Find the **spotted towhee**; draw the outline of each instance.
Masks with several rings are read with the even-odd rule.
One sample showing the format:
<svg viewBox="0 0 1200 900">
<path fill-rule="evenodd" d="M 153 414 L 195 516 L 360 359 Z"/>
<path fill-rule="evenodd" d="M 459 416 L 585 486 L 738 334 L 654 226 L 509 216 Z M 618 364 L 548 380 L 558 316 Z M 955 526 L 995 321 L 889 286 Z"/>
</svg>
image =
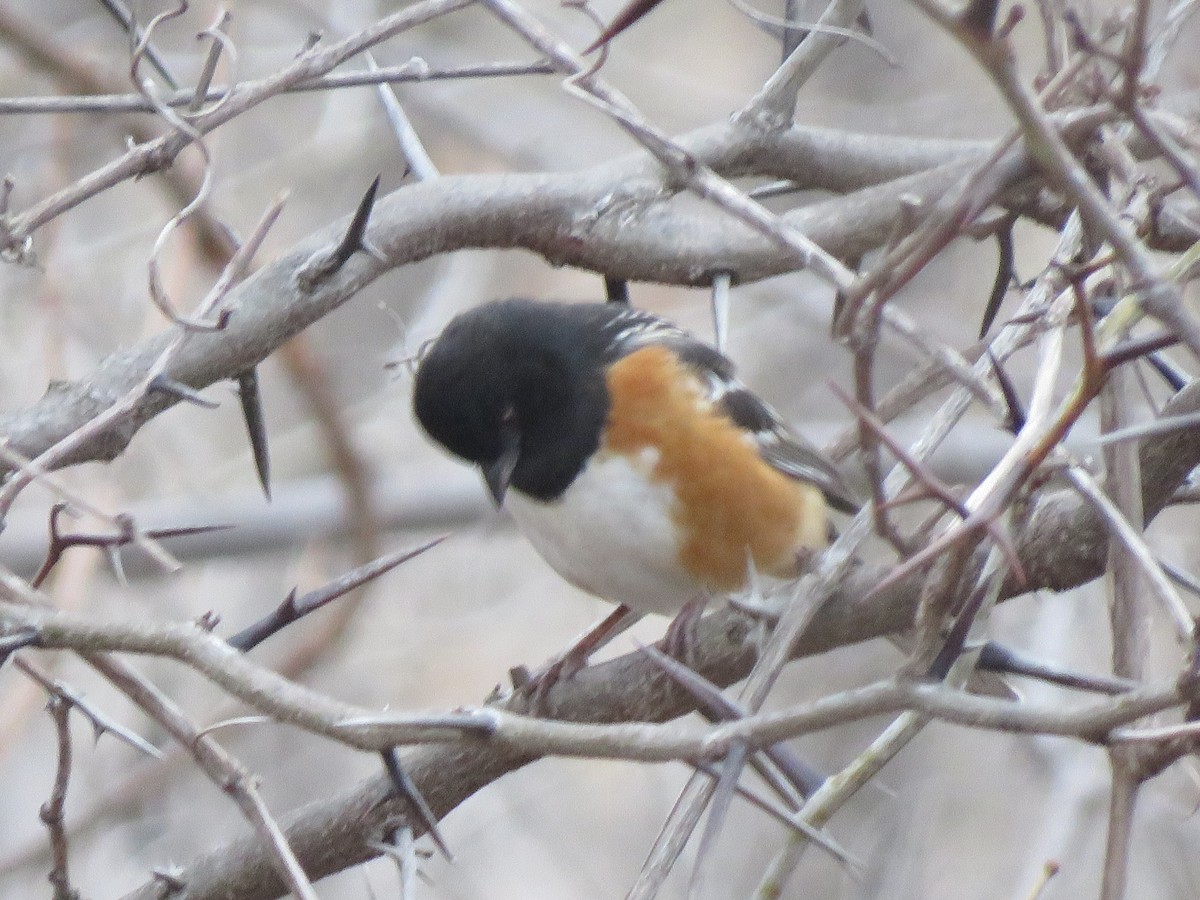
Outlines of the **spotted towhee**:
<svg viewBox="0 0 1200 900">
<path fill-rule="evenodd" d="M 514 299 L 489 303 L 457 316 L 423 354 L 415 376 L 414 412 L 427 433 L 454 454 L 479 466 L 496 503 L 505 505 L 526 537 L 557 572 L 579 588 L 642 613 L 672 614 L 700 599 L 745 588 L 755 572 L 782 577 L 796 574 L 806 557 L 829 541 L 827 506 L 853 512 L 855 501 L 830 461 L 786 428 L 770 408 L 733 377 L 733 364 L 720 352 L 659 317 L 619 304 L 567 304 Z"/>
</svg>

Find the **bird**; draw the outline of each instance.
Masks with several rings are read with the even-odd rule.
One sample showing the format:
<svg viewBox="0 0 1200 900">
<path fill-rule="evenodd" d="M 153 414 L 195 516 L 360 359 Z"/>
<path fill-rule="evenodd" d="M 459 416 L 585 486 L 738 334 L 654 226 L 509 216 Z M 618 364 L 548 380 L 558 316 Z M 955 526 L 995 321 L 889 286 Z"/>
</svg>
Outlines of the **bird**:
<svg viewBox="0 0 1200 900">
<path fill-rule="evenodd" d="M 447 451 L 478 468 L 497 507 L 504 507 L 533 547 L 561 577 L 586 592 L 641 614 L 683 615 L 717 597 L 746 589 L 761 575 L 791 578 L 830 540 L 829 508 L 852 513 L 859 506 L 834 464 L 785 425 L 777 413 L 735 377 L 734 364 L 720 351 L 657 315 L 621 303 L 561 302 L 515 298 L 487 302 L 457 315 L 419 356 L 414 376 L 412 409 L 423 430 Z"/>
</svg>

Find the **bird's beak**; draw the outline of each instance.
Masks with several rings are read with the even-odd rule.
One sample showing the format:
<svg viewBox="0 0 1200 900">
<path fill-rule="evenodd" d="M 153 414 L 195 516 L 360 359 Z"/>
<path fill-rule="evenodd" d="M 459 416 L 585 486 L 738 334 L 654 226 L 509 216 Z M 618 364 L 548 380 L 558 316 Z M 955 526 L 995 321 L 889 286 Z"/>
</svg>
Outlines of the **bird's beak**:
<svg viewBox="0 0 1200 900">
<path fill-rule="evenodd" d="M 500 454 L 494 462 L 481 467 L 487 485 L 497 507 L 502 506 L 514 471 L 520 455 L 520 434 L 512 415 L 505 417 L 501 424 L 500 433 Z"/>
</svg>

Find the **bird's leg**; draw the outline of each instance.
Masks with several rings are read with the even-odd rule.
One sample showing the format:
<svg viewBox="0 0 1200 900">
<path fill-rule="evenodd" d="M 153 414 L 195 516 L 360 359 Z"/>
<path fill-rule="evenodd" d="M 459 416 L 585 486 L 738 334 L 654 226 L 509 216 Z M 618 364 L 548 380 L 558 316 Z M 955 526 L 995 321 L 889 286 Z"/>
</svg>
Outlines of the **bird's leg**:
<svg viewBox="0 0 1200 900">
<path fill-rule="evenodd" d="M 669 624 L 662 642 L 664 652 L 690 667 L 697 644 L 696 629 L 708 600 L 704 594 L 698 594 L 684 604 Z"/>
<path fill-rule="evenodd" d="M 514 668 L 510 673 L 515 687 L 529 695 L 533 710 L 543 710 L 545 697 L 551 688 L 560 681 L 571 677 L 586 666 L 592 655 L 637 622 L 643 616 L 622 603 L 604 618 L 575 639 L 566 650 L 557 655 L 535 672 L 530 673 L 522 667 Z"/>
</svg>

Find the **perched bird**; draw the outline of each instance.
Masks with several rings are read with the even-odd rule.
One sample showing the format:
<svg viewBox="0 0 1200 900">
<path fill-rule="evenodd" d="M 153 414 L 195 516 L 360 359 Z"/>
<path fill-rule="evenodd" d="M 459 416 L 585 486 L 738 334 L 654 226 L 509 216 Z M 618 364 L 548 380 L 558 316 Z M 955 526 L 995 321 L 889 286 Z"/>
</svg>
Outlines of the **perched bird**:
<svg viewBox="0 0 1200 900">
<path fill-rule="evenodd" d="M 583 590 L 641 613 L 673 614 L 717 595 L 742 590 L 756 573 L 785 577 L 796 574 L 811 553 L 826 546 L 830 532 L 826 506 L 853 512 L 856 502 L 833 465 L 809 444 L 786 429 L 775 412 L 733 377 L 733 364 L 718 351 L 657 316 L 619 304 L 573 304 L 515 299 L 490 302 L 455 317 L 421 357 L 415 376 L 414 411 L 425 431 L 453 454 L 480 467 L 496 505 L 504 505 L 533 546 L 560 575 Z"/>
</svg>

